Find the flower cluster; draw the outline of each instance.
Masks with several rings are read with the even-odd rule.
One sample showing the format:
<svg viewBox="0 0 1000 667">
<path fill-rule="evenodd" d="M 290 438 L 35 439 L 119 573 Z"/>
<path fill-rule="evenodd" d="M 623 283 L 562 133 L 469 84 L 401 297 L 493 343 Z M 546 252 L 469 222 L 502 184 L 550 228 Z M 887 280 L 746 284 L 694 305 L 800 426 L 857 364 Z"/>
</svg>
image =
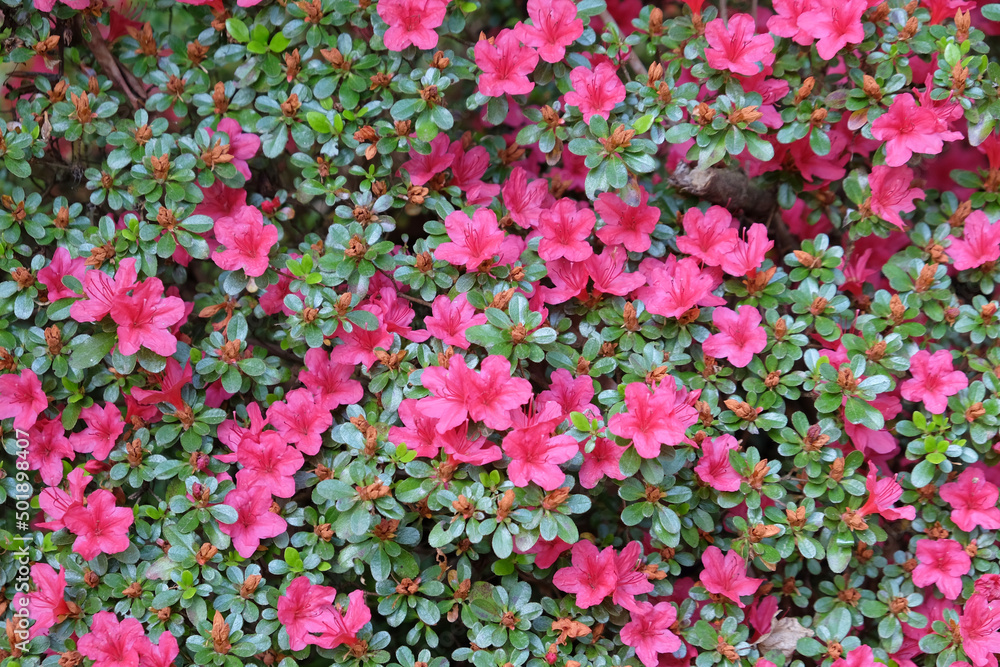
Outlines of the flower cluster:
<svg viewBox="0 0 1000 667">
<path fill-rule="evenodd" d="M 525 667 L 996 667 L 1000 646 L 1000 92 L 1000 5 L 971 0 L 799 0 L 643 3 L 632 0 L 528 0 L 526 4 L 467 0 L 0 0 L 0 438 L 12 464 L 0 472 L 0 501 L 23 508 L 23 523 L 0 526 L 0 581 L 2 667 L 308 666 Z"/>
</svg>

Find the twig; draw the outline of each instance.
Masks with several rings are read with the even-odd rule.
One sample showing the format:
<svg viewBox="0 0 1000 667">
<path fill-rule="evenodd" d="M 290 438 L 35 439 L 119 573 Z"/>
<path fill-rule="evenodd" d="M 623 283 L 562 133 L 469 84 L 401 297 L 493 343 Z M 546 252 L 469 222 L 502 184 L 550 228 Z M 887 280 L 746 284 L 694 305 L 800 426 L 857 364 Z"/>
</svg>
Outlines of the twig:
<svg viewBox="0 0 1000 667">
<path fill-rule="evenodd" d="M 98 27 L 95 23 L 90 23 L 87 27 L 91 36 L 88 44 L 97 62 L 112 81 L 126 96 L 133 109 L 138 110 L 144 106 L 145 91 L 142 85 L 128 69 L 120 66 L 117 60 L 100 34 Z M 77 26 L 82 35 L 84 31 L 83 18 L 77 17 Z"/>
<path fill-rule="evenodd" d="M 743 171 L 734 169 L 712 168 L 703 169 L 693 168 L 682 161 L 669 178 L 672 185 L 682 191 L 726 208 L 735 213 L 742 213 L 745 217 L 768 225 L 777 206 L 776 196 L 772 190 L 757 188 Z"/>
</svg>

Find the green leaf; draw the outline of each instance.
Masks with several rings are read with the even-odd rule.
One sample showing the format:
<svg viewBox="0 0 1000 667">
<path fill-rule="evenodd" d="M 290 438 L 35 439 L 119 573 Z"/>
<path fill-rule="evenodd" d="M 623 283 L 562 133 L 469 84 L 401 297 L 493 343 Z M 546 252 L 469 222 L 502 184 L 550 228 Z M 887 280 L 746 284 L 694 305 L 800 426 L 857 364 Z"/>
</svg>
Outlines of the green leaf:
<svg viewBox="0 0 1000 667">
<path fill-rule="evenodd" d="M 93 336 L 85 335 L 77 336 L 73 342 L 73 350 L 70 357 L 70 366 L 77 370 L 83 370 L 97 365 L 116 343 L 116 335 L 109 333 L 100 333 Z"/>
<path fill-rule="evenodd" d="M 331 134 L 333 129 L 325 114 L 314 111 L 309 111 L 306 115 L 307 122 L 312 129 L 321 134 Z"/>
<path fill-rule="evenodd" d="M 884 419 L 878 409 L 866 402 L 857 398 L 851 397 L 847 399 L 845 410 L 845 417 L 847 421 L 853 424 L 859 424 L 873 430 L 881 430 L 884 426 Z"/>
<path fill-rule="evenodd" d="M 230 18 L 226 20 L 226 26 L 229 33 L 237 42 L 242 43 L 248 42 L 250 38 L 249 30 L 246 25 L 242 20 L 235 18 Z"/>
</svg>

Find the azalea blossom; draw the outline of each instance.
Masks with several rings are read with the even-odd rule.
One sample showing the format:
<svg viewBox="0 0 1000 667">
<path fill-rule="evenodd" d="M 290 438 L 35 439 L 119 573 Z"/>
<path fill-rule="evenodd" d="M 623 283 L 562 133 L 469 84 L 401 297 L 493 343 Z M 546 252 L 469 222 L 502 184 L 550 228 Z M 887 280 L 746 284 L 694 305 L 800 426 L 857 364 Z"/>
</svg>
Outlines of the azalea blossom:
<svg viewBox="0 0 1000 667">
<path fill-rule="evenodd" d="M 230 162 L 245 179 L 249 180 L 252 176 L 247 161 L 255 157 L 261 146 L 261 140 L 259 136 L 250 132 L 244 132 L 242 126 L 233 118 L 224 118 L 218 122 L 216 131 L 225 133 L 229 137 L 228 152 L 233 158 Z M 214 133 L 211 129 L 207 129 L 210 139 Z"/>
<path fill-rule="evenodd" d="M 479 92 L 486 97 L 500 97 L 504 95 L 523 95 L 531 92 L 536 84 L 528 77 L 534 70 L 539 58 L 538 53 L 532 48 L 521 44 L 521 31 L 505 29 L 500 32 L 492 43 L 484 38 L 479 40 L 474 47 L 475 63 L 483 71 L 479 78 Z"/>
<path fill-rule="evenodd" d="M 118 295 L 110 310 L 111 317 L 118 326 L 118 348 L 120 353 L 126 355 L 136 354 L 140 348 L 145 348 L 161 356 L 172 356 L 177 349 L 177 338 L 169 329 L 185 318 L 185 304 L 181 298 L 174 296 L 164 296 L 164 287 L 158 278 L 150 278 L 143 281 L 133 289 L 130 295 Z"/>
<path fill-rule="evenodd" d="M 749 578 L 746 573 L 747 563 L 735 550 L 728 551 L 723 557 L 722 550 L 714 546 L 709 546 L 703 554 L 702 561 L 704 568 L 700 576 L 701 583 L 709 593 L 725 597 L 735 603 L 741 608 L 746 607 L 740 598 L 755 593 L 765 579 Z"/>
<path fill-rule="evenodd" d="M 774 247 L 774 241 L 768 239 L 767 229 L 763 224 L 755 223 L 746 232 L 745 238 L 737 238 L 730 251 L 725 254 L 722 259 L 722 268 L 727 274 L 738 277 L 748 275 L 757 270 L 763 263 L 767 252 Z"/>
<path fill-rule="evenodd" d="M 702 454 L 694 470 L 699 479 L 717 491 L 728 492 L 734 492 L 739 490 L 743 479 L 734 469 L 729 458 L 729 452 L 739 448 L 739 444 L 733 436 L 728 434 L 724 434 L 713 438 L 705 438 L 701 444 Z"/>
<path fill-rule="evenodd" d="M 0 419 L 13 418 L 13 428 L 24 431 L 31 428 L 48 406 L 48 398 L 37 375 L 32 371 L 26 368 L 18 374 L 6 374 L 0 375 L 0 395 L 3 399 L 0 403 Z"/>
<path fill-rule="evenodd" d="M 136 259 L 127 257 L 120 262 L 113 278 L 97 269 L 91 269 L 84 274 L 83 287 L 85 298 L 73 303 L 70 308 L 70 316 L 78 322 L 97 322 L 110 313 L 117 301 L 136 285 Z"/>
<path fill-rule="evenodd" d="M 386 48 L 392 51 L 402 51 L 412 45 L 422 50 L 434 49 L 438 42 L 438 34 L 434 31 L 444 23 L 448 4 L 445 0 L 380 0 L 376 6 L 377 13 L 388 26 L 382 38 Z"/>
<path fill-rule="evenodd" d="M 948 256 L 953 260 L 953 264 L 956 270 L 964 270 L 977 268 L 989 263 L 994 263 L 1000 260 L 1000 221 L 991 223 L 984 211 L 973 211 L 965 220 L 962 238 L 958 239 L 953 234 L 947 237 L 950 243 L 947 249 Z"/>
<path fill-rule="evenodd" d="M 438 246 L 435 250 L 435 257 L 455 265 L 464 265 L 468 271 L 476 271 L 480 265 L 493 259 L 500 251 L 505 239 L 504 233 L 499 227 L 495 213 L 487 208 L 478 208 L 471 218 L 459 210 L 448 215 L 445 220 L 445 226 L 450 240 Z"/>
<path fill-rule="evenodd" d="M 1000 499 L 1000 488 L 984 478 L 983 471 L 972 467 L 964 469 L 956 480 L 942 485 L 939 489 L 940 497 L 952 507 L 950 518 L 960 530 L 970 532 L 978 527 L 987 530 L 1000 530 L 1000 509 L 996 505 Z"/>
<path fill-rule="evenodd" d="M 620 635 L 622 642 L 626 645 L 635 648 L 637 656 L 645 667 L 657 667 L 660 663 L 660 655 L 673 653 L 679 650 L 682 644 L 680 638 L 670 630 L 676 620 L 677 614 L 675 607 L 670 602 L 660 602 L 654 605 L 647 602 L 641 602 L 631 612 L 630 621 L 622 627 Z"/>
<path fill-rule="evenodd" d="M 281 534 L 286 530 L 287 524 L 283 518 L 270 510 L 272 503 L 272 495 L 267 487 L 257 485 L 246 487 L 238 484 L 236 488 L 229 492 L 224 503 L 237 511 L 237 521 L 231 524 L 219 523 L 219 530 L 231 537 L 233 545 L 239 555 L 245 558 L 250 557 L 258 548 L 262 539 L 271 538 Z"/>
<path fill-rule="evenodd" d="M 904 399 L 916 402 L 922 402 L 929 411 L 935 414 L 943 413 L 947 408 L 947 397 L 954 395 L 968 386 L 968 380 L 964 373 L 954 370 L 951 353 L 947 350 L 938 350 L 932 354 L 925 350 L 920 350 L 910 358 L 910 372 L 912 377 L 901 384 L 901 394 Z"/>
<path fill-rule="evenodd" d="M 237 453 L 237 461 L 244 467 L 236 473 L 237 484 L 246 487 L 260 485 L 266 488 L 276 497 L 289 498 L 294 495 L 296 487 L 294 476 L 304 465 L 303 455 L 294 447 L 286 444 L 284 439 L 275 431 L 265 431 L 257 438 L 249 438 L 240 444 Z"/>
<path fill-rule="evenodd" d="M 869 464 L 869 469 L 866 479 L 866 489 L 869 495 L 864 504 L 856 511 L 849 510 L 842 516 L 849 526 L 853 528 L 867 529 L 867 524 L 863 518 L 872 515 L 879 515 L 889 520 L 907 519 L 912 521 L 916 515 L 915 507 L 909 506 L 895 508 L 894 505 L 902 495 L 903 490 L 894 477 L 878 479 L 874 464 Z"/>
<path fill-rule="evenodd" d="M 468 349 L 470 345 L 464 334 L 471 327 L 487 323 L 486 315 L 478 312 L 469 302 L 466 294 L 460 293 L 453 300 L 446 295 L 440 295 L 436 297 L 431 307 L 432 314 L 424 318 L 424 324 L 433 337 L 440 339 L 446 345 L 451 345 L 464 349 Z"/>
<path fill-rule="evenodd" d="M 709 46 L 705 50 L 705 58 L 711 68 L 748 76 L 756 74 L 773 63 L 775 59 L 773 38 L 769 35 L 756 35 L 754 19 L 749 14 L 738 13 L 729 18 L 728 25 L 720 18 L 709 21 L 705 27 L 705 36 Z"/>
<path fill-rule="evenodd" d="M 63 467 L 63 461 L 68 460 L 72 461 L 75 457 L 74 450 L 65 435 L 65 430 L 60 419 L 39 419 L 27 432 L 27 463 L 29 469 L 38 470 L 44 483 L 50 485 L 57 485 L 62 481 L 64 472 Z"/>
<path fill-rule="evenodd" d="M 115 554 L 126 550 L 130 545 L 128 532 L 134 521 L 133 511 L 126 507 L 117 508 L 114 494 L 100 488 L 87 496 L 85 506 L 75 508 L 63 517 L 63 521 L 69 532 L 77 536 L 72 549 L 86 561 L 92 560 L 100 554 Z"/>
<path fill-rule="evenodd" d="M 922 189 L 910 187 L 913 179 L 913 172 L 907 167 L 888 167 L 876 164 L 872 169 L 869 179 L 869 183 L 872 193 L 866 203 L 871 212 L 901 229 L 906 228 L 900 214 L 914 211 L 916 207 L 914 200 L 924 198 L 925 194 Z"/>
<path fill-rule="evenodd" d="M 692 407 L 682 403 L 678 405 L 675 379 L 669 375 L 654 393 L 643 382 L 633 382 L 625 387 L 625 411 L 612 416 L 609 422 L 611 432 L 621 437 L 631 439 L 640 456 L 647 459 L 659 456 L 662 445 L 678 445 L 683 439 L 686 428 L 697 421 L 697 411 Z"/>
<path fill-rule="evenodd" d="M 974 667 L 996 667 L 997 662 L 996 654 L 1000 652 L 1000 605 L 998 601 L 988 602 L 984 595 L 975 594 L 966 603 L 960 616 L 959 627 L 962 640 L 962 648 Z"/>
<path fill-rule="evenodd" d="M 615 565 L 615 552 L 612 546 L 600 551 L 591 541 L 581 540 L 572 546 L 572 565 L 558 570 L 553 577 L 553 583 L 560 591 L 576 595 L 576 606 L 584 609 L 599 604 L 614 591 L 617 580 Z"/>
<path fill-rule="evenodd" d="M 934 586 L 949 600 L 955 600 L 962 592 L 962 577 L 967 574 L 972 565 L 971 559 L 961 544 L 954 540 L 948 539 L 933 540 L 929 539 L 921 539 L 916 542 L 916 559 L 918 563 L 912 574 L 912 579 L 915 586 L 923 587 Z"/>
<path fill-rule="evenodd" d="M 29 639 L 48 634 L 49 629 L 66 618 L 79 615 L 82 610 L 74 603 L 65 601 L 66 571 L 63 567 L 57 571 L 45 563 L 36 563 L 31 566 L 31 580 L 35 587 L 34 591 L 27 594 L 29 617 L 35 621 L 29 632 Z"/>
<path fill-rule="evenodd" d="M 277 618 L 289 635 L 289 647 L 296 652 L 303 649 L 312 641 L 311 633 L 322 631 L 323 626 L 319 623 L 321 616 L 333 606 L 337 595 L 335 588 L 312 583 L 307 576 L 299 576 L 291 581 L 282 595 L 277 598 Z"/>
<path fill-rule="evenodd" d="M 319 348 L 311 348 L 306 352 L 304 360 L 305 365 L 299 375 L 299 381 L 310 390 L 318 403 L 327 410 L 333 410 L 341 406 L 356 404 L 362 399 L 364 393 L 360 382 L 351 378 L 354 371 L 353 366 L 332 361 L 329 353 Z"/>
<path fill-rule="evenodd" d="M 575 201 L 563 197 L 552 208 L 544 210 L 540 213 L 537 228 L 542 237 L 539 243 L 538 250 L 539 257 L 548 261 L 562 258 L 576 262 L 588 259 L 593 253 L 593 248 L 588 241 L 596 221 L 594 213 L 588 208 L 578 209 Z"/>
<path fill-rule="evenodd" d="M 615 557 L 616 584 L 611 598 L 614 603 L 632 611 L 636 610 L 641 603 L 636 601 L 635 596 L 653 592 L 654 586 L 647 576 L 643 568 L 644 564 L 642 543 L 633 540 L 627 544 Z"/>
<path fill-rule="evenodd" d="M 84 656 L 94 661 L 93 667 L 138 667 L 140 663 L 140 647 L 147 641 L 142 624 L 134 618 L 119 619 L 115 614 L 107 611 L 101 611 L 94 614 L 90 620 L 89 631 L 79 638 L 76 649 Z"/>
<path fill-rule="evenodd" d="M 520 166 L 515 166 L 512 170 L 502 187 L 502 198 L 512 221 L 520 227 L 529 228 L 537 224 L 546 200 L 549 196 L 547 180 L 541 178 L 528 180 L 528 172 Z"/>
<path fill-rule="evenodd" d="M 446 133 L 440 133 L 430 143 L 431 153 L 424 155 L 413 150 L 409 151 L 409 159 L 399 167 L 407 172 L 413 185 L 423 185 L 439 173 L 448 169 L 454 161 L 455 156 L 450 151 L 450 142 Z"/>
<path fill-rule="evenodd" d="M 86 272 L 85 259 L 81 257 L 73 259 L 65 247 L 59 246 L 53 253 L 52 261 L 45 267 L 38 271 L 36 277 L 39 283 L 46 287 L 48 301 L 54 302 L 64 298 L 76 297 L 77 293 L 64 285 L 63 277 L 71 276 L 82 282 Z"/>
<path fill-rule="evenodd" d="M 623 245 L 629 252 L 646 252 L 651 246 L 651 236 L 660 218 L 660 209 L 647 205 L 649 193 L 641 188 L 638 205 L 630 205 L 613 193 L 601 193 L 593 205 L 604 224 L 596 233 L 599 239 L 608 246 Z"/>
<path fill-rule="evenodd" d="M 864 38 L 862 16 L 868 8 L 867 0 L 820 0 L 818 8 L 803 12 L 798 19 L 798 24 L 807 26 L 813 37 L 817 39 L 816 48 L 821 58 L 828 60 L 834 59 L 840 51 L 848 45 L 860 43 Z"/>
<path fill-rule="evenodd" d="M 944 141 L 952 141 L 963 138 L 962 133 L 949 131 L 946 126 L 931 109 L 917 105 L 913 96 L 909 93 L 897 95 L 887 111 L 871 124 L 872 137 L 885 142 L 886 164 L 890 167 L 898 167 L 904 165 L 914 153 L 935 155 L 941 152 Z"/>
<path fill-rule="evenodd" d="M 700 267 L 698 260 L 692 257 L 678 259 L 671 255 L 663 263 L 651 258 L 644 259 L 639 270 L 647 276 L 647 284 L 636 291 L 638 298 L 642 299 L 648 311 L 664 317 L 681 318 L 687 313 L 698 306 L 719 306 L 725 304 L 725 299 L 712 294 L 722 281 L 718 271 Z"/>
<path fill-rule="evenodd" d="M 580 443 L 581 451 L 584 459 L 579 472 L 580 485 L 587 489 L 593 489 L 605 477 L 622 481 L 625 477 L 620 468 L 620 459 L 625 450 L 611 439 L 605 438 L 596 438 L 593 449 L 589 453 L 584 450 L 584 443 Z"/>
<path fill-rule="evenodd" d="M 626 90 L 613 66 L 608 62 L 601 61 L 593 70 L 583 66 L 574 67 L 570 72 L 570 82 L 573 89 L 565 95 L 565 104 L 579 108 L 585 122 L 589 124 L 592 117 L 596 115 L 607 120 L 615 106 L 625 100 Z"/>
<path fill-rule="evenodd" d="M 546 403 L 541 413 L 525 420 L 523 424 L 516 426 L 503 439 L 503 451 L 511 460 L 508 470 L 508 478 L 516 487 L 524 487 L 533 481 L 547 491 L 555 490 L 563 484 L 566 475 L 558 466 L 567 462 L 577 454 L 579 447 L 577 440 L 568 435 L 553 436 L 552 432 L 563 419 L 559 408 L 551 403 Z"/>
<path fill-rule="evenodd" d="M 527 0 L 527 12 L 533 23 L 520 25 L 522 39 L 526 45 L 537 49 L 539 57 L 550 64 L 560 62 L 565 56 L 566 47 L 571 45 L 582 35 L 584 28 L 584 20 L 577 17 L 577 7 L 573 0 Z"/>
<path fill-rule="evenodd" d="M 773 5 L 775 14 L 768 19 L 767 27 L 770 32 L 781 37 L 789 38 L 798 45 L 810 46 L 816 38 L 809 29 L 809 24 L 801 20 L 802 15 L 808 12 L 813 4 L 810 0 L 774 0 Z"/>
<path fill-rule="evenodd" d="M 707 355 L 728 360 L 734 367 L 741 368 L 747 366 L 757 353 L 762 352 L 768 342 L 765 330 L 760 326 L 762 319 L 759 311 L 754 306 L 740 305 L 737 312 L 725 307 L 718 307 L 713 312 L 713 322 L 720 331 L 709 336 L 703 343 L 703 351 Z"/>
<path fill-rule="evenodd" d="M 104 407 L 100 409 L 96 404 L 82 410 L 79 417 L 88 425 L 83 431 L 71 435 L 69 440 L 74 450 L 81 453 L 93 453 L 95 459 L 103 461 L 107 459 L 125 429 L 125 425 L 119 409 L 111 403 L 106 403 Z"/>
<path fill-rule="evenodd" d="M 276 227 L 264 224 L 263 215 L 259 209 L 253 206 L 245 206 L 230 217 L 222 218 L 216 221 L 213 230 L 217 239 L 226 249 L 217 251 L 212 257 L 216 264 L 224 270 L 243 270 L 248 277 L 262 276 L 269 266 L 269 251 L 277 243 L 278 235 Z"/>
<path fill-rule="evenodd" d="M 294 444 L 305 455 L 316 455 L 322 446 L 322 435 L 333 425 L 333 418 L 329 409 L 318 403 L 309 389 L 295 389 L 287 394 L 284 401 L 275 401 L 267 410 L 268 421 L 286 441 Z"/>
<path fill-rule="evenodd" d="M 677 237 L 677 246 L 680 251 L 696 258 L 709 266 L 721 266 L 727 256 L 736 245 L 739 239 L 737 231 L 733 226 L 733 220 L 729 211 L 720 206 L 711 206 L 704 212 L 697 208 L 690 208 L 684 213 L 683 223 L 684 234 Z"/>
</svg>

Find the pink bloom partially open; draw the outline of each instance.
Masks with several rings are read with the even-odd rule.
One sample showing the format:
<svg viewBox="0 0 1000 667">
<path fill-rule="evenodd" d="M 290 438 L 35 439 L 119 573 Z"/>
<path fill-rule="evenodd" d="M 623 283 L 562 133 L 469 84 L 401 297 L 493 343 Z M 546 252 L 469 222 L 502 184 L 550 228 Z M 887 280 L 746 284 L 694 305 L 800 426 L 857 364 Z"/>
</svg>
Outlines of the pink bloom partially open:
<svg viewBox="0 0 1000 667">
<path fill-rule="evenodd" d="M 537 48 L 540 58 L 549 63 L 559 63 L 565 56 L 566 47 L 571 45 L 582 35 L 584 28 L 584 20 L 577 17 L 576 3 L 571 0 L 527 0 L 527 12 L 532 21 L 531 25 L 521 23 L 520 28 L 524 43 L 528 46 Z"/>
<path fill-rule="evenodd" d="M 749 578 L 746 573 L 747 565 L 744 559 L 735 551 L 728 551 L 724 557 L 720 548 L 713 546 L 706 549 L 702 557 L 703 570 L 700 576 L 701 583 L 709 593 L 723 596 L 734 602 L 741 608 L 745 606 L 740 597 L 754 594 L 765 579 Z"/>
<path fill-rule="evenodd" d="M 243 270 L 248 277 L 262 276 L 269 266 L 269 253 L 278 240 L 277 228 L 272 225 L 264 225 L 263 215 L 259 209 L 253 206 L 245 206 L 234 215 L 217 220 L 214 227 L 215 236 L 225 248 L 217 251 L 212 257 L 216 264 L 224 270 Z"/>
<path fill-rule="evenodd" d="M 914 153 L 935 155 L 941 152 L 944 141 L 952 141 L 963 138 L 962 133 L 949 131 L 945 122 L 940 119 L 932 109 L 917 105 L 913 96 L 907 93 L 896 96 L 887 112 L 874 121 L 871 126 L 872 136 L 881 141 L 885 141 L 886 164 L 891 167 L 903 166 Z"/>
<path fill-rule="evenodd" d="M 964 270 L 976 268 L 988 263 L 1000 260 L 1000 221 L 991 223 L 984 211 L 973 211 L 966 219 L 964 224 L 962 238 L 958 239 L 953 234 L 947 237 L 950 242 L 947 252 L 957 270 Z"/>
<path fill-rule="evenodd" d="M 488 97 L 500 97 L 504 95 L 521 95 L 530 93 L 536 85 L 528 77 L 534 70 L 539 58 L 538 54 L 533 48 L 522 45 L 520 31 L 504 29 L 497 36 L 492 45 L 487 39 L 479 39 L 474 48 L 476 65 L 482 70 L 479 80 L 479 92 Z"/>
<path fill-rule="evenodd" d="M 42 388 L 41 382 L 35 373 L 28 369 L 24 369 L 18 374 L 8 374 L 0 375 L 0 395 L 3 399 L 0 403 L 0 419 L 13 418 L 13 425 L 15 429 L 28 430 L 35 424 L 39 416 L 48 406 L 48 398 Z"/>
<path fill-rule="evenodd" d="M 921 350 L 912 356 L 910 368 L 911 378 L 901 384 L 901 394 L 904 399 L 916 402 L 922 402 L 929 411 L 935 414 L 943 413 L 947 408 L 947 398 L 968 387 L 968 379 L 964 373 L 954 370 L 951 354 L 948 350 L 939 350 L 932 354 L 925 350 Z"/>
<path fill-rule="evenodd" d="M 962 648 L 974 667 L 996 667 L 997 662 L 996 654 L 1000 653 L 1000 605 L 1000 601 L 988 601 L 985 595 L 975 594 L 966 603 L 960 616 L 959 627 L 962 640 Z"/>
<path fill-rule="evenodd" d="M 694 470 L 700 480 L 717 491 L 728 492 L 734 492 L 740 489 L 742 478 L 733 467 L 729 458 L 729 452 L 739 448 L 739 444 L 733 436 L 728 434 L 724 434 L 717 437 L 704 439 L 701 444 L 702 454 Z"/>
<path fill-rule="evenodd" d="M 575 594 L 577 606 L 584 610 L 598 604 L 613 592 L 617 579 L 615 567 L 615 553 L 613 547 L 607 547 L 601 552 L 593 543 L 587 540 L 579 540 L 572 548 L 572 566 L 559 569 L 553 577 L 553 583 L 562 592 Z"/>
<path fill-rule="evenodd" d="M 645 667 L 657 667 L 660 663 L 660 655 L 673 653 L 681 648 L 681 639 L 670 630 L 676 619 L 676 610 L 672 603 L 660 602 L 654 605 L 647 602 L 641 602 L 631 613 L 630 621 L 622 627 L 620 638 L 625 645 L 635 648 L 636 655 Z"/>
<path fill-rule="evenodd" d="M 262 539 L 275 537 L 285 531 L 287 524 L 283 518 L 270 511 L 273 496 L 266 487 L 257 485 L 249 487 L 236 486 L 225 498 L 226 504 L 235 509 L 238 517 L 234 524 L 219 524 L 219 530 L 231 537 L 233 545 L 239 555 L 245 558 L 250 557 L 258 548 Z"/>
<path fill-rule="evenodd" d="M 868 201 L 871 212 L 901 229 L 906 227 L 900 213 L 911 212 L 916 208 L 914 200 L 924 198 L 924 191 L 919 188 L 910 188 L 914 173 L 907 167 L 888 167 L 881 165 L 873 166 L 869 181 L 872 193 Z"/>
<path fill-rule="evenodd" d="M 37 281 L 46 287 L 48 301 L 53 302 L 65 298 L 76 297 L 77 293 L 64 285 L 62 281 L 65 276 L 72 276 L 82 282 L 86 271 L 85 261 L 84 257 L 71 258 L 69 251 L 64 247 L 60 246 L 54 251 L 52 260 L 48 265 L 37 272 Z"/>
</svg>

